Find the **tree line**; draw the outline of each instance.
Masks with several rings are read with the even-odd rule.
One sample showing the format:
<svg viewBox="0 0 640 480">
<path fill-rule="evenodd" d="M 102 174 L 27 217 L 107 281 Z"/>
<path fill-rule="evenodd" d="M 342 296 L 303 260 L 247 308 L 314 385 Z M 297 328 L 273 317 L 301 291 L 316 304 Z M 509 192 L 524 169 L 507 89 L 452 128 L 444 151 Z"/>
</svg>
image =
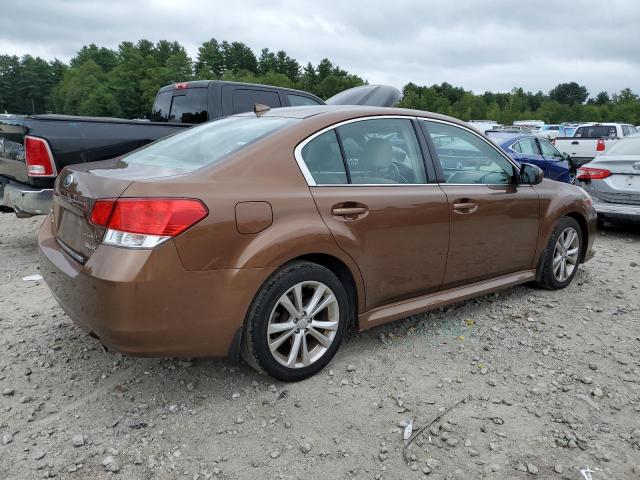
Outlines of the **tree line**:
<svg viewBox="0 0 640 480">
<path fill-rule="evenodd" d="M 116 50 L 92 45 L 84 46 L 67 64 L 57 59 L 50 61 L 28 55 L 22 56 L 0 55 L 0 112 L 23 114 L 54 112 L 62 114 L 143 118 L 149 114 L 157 90 L 162 86 L 176 82 L 203 79 L 218 79 L 268 84 L 305 90 L 325 99 L 345 89 L 365 84 L 366 80 L 341 68 L 325 58 L 316 65 L 309 63 L 302 65 L 283 50 L 274 52 L 264 47 L 258 55 L 243 42 L 230 42 L 211 39 L 201 44 L 195 59 L 190 58 L 184 47 L 177 42 L 141 40 L 137 42 L 122 42 Z M 591 97 L 585 86 L 571 82 L 560 84 L 548 92 L 526 92 L 520 87 L 506 93 L 487 92 L 479 94 L 445 83 L 426 87 L 411 83 L 404 86 L 401 106 L 447 114 L 464 120 L 489 119 L 505 124 L 521 119 L 539 119 L 549 123 L 568 121 L 618 121 L 640 124 L 640 99 L 628 88 L 616 93 L 600 92 Z"/>
</svg>

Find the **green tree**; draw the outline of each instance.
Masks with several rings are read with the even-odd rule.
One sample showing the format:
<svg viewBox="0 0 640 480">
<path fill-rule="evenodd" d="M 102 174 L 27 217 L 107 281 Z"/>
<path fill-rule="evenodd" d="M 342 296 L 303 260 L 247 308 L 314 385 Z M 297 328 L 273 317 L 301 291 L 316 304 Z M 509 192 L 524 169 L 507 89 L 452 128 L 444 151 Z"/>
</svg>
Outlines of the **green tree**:
<svg viewBox="0 0 640 480">
<path fill-rule="evenodd" d="M 579 85 L 575 82 L 568 83 L 562 83 L 558 85 L 549 92 L 549 98 L 561 104 L 573 105 L 577 104 L 581 104 L 585 102 L 589 93 L 586 87 Z"/>
</svg>

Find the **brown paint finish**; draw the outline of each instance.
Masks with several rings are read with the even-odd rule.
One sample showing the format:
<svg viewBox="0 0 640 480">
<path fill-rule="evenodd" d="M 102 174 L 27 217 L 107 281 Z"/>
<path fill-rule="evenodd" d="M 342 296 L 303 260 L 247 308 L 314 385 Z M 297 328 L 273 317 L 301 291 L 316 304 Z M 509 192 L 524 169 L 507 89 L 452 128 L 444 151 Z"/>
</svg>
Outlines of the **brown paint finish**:
<svg viewBox="0 0 640 480">
<path fill-rule="evenodd" d="M 449 216 L 445 194 L 439 186 L 435 185 L 368 186 L 311 187 L 311 191 L 323 219 L 331 231 L 338 245 L 351 256 L 360 269 L 364 278 L 367 310 L 380 305 L 433 291 L 440 287 L 444 275 L 449 237 Z M 349 217 L 335 215 L 333 209 L 353 205 L 361 205 L 367 212 Z"/>
<path fill-rule="evenodd" d="M 273 214 L 271 206 L 268 202 L 251 201 L 253 202 L 239 202 L 235 207 L 236 225 L 239 233 L 244 234 L 256 234 L 268 228 L 273 222 Z"/>
<path fill-rule="evenodd" d="M 587 239 L 587 259 L 590 255 L 596 215 L 586 196 L 576 187 L 547 180 L 536 186 L 456 186 L 447 184 L 366 186 L 309 186 L 294 156 L 295 147 L 312 134 L 346 120 L 379 115 L 405 115 L 436 119 L 460 125 L 464 123 L 440 115 L 401 109 L 323 106 L 273 109 L 260 116 L 290 116 L 300 120 L 210 166 L 189 174 L 160 175 L 156 167 L 135 167 L 118 160 L 68 167 L 60 176 L 72 173 L 76 180 L 68 188 L 58 184 L 54 209 L 39 231 L 42 273 L 57 300 L 77 323 L 97 334 L 108 347 L 136 355 L 196 355 L 225 356 L 233 349 L 254 296 L 272 273 L 292 260 L 303 257 L 343 266 L 353 280 L 357 326 L 362 330 L 401 317 L 531 280 L 557 220 L 566 215 L 575 216 L 584 226 Z M 87 223 L 95 199 L 119 197 L 187 197 L 201 200 L 209 212 L 204 219 L 175 238 L 150 250 L 123 249 L 99 243 L 104 231 Z M 60 237 L 60 219 L 70 212 L 82 220 Z M 59 242 L 77 247 L 83 260 L 77 261 Z M 87 232 L 97 239 L 80 240 Z"/>
<path fill-rule="evenodd" d="M 447 195 L 451 214 L 449 254 L 443 287 L 448 288 L 493 277 L 531 268 L 532 259 L 537 247 L 540 216 L 538 194 L 532 186 L 498 185 L 450 185 L 442 184 L 442 188 Z M 457 210 L 456 205 L 472 204 L 473 211 Z"/>
</svg>

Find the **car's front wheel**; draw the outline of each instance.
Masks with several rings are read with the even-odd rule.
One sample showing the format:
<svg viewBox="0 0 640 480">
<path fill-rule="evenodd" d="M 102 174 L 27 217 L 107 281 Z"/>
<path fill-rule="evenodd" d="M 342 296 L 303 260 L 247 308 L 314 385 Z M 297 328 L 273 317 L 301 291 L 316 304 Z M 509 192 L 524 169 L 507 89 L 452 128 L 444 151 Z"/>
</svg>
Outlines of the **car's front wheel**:
<svg viewBox="0 0 640 480">
<path fill-rule="evenodd" d="M 564 288 L 570 284 L 577 272 L 580 261 L 582 257 L 583 241 L 582 231 L 579 224 L 574 218 L 568 217 L 563 217 L 558 223 L 551 236 L 543 256 L 541 268 L 542 272 L 538 284 L 544 288 L 553 289 L 559 289 Z"/>
<path fill-rule="evenodd" d="M 295 381 L 304 379 L 320 371 L 331 359 L 339 347 L 349 320 L 349 312 L 347 294 L 340 280 L 328 269 L 315 263 L 298 261 L 290 263 L 270 277 L 257 294 L 248 313 L 244 332 L 243 357 L 253 367 L 283 381 Z"/>
</svg>

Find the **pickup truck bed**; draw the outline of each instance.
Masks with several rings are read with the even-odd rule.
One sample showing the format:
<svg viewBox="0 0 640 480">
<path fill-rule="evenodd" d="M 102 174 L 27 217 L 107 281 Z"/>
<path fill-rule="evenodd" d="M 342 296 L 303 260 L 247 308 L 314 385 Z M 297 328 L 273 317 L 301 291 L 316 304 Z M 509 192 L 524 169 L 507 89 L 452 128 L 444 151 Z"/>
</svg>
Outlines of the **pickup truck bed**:
<svg viewBox="0 0 640 480">
<path fill-rule="evenodd" d="M 192 126 L 188 124 L 154 122 L 105 118 L 80 117 L 57 115 L 10 116 L 0 121 L 0 204 L 14 209 L 18 216 L 29 216 L 35 214 L 45 214 L 49 211 L 51 199 L 51 190 L 56 175 L 39 177 L 28 175 L 25 160 L 24 140 L 26 135 L 45 139 L 55 162 L 55 174 L 68 165 L 94 161 L 117 157 L 166 136 Z"/>
</svg>

